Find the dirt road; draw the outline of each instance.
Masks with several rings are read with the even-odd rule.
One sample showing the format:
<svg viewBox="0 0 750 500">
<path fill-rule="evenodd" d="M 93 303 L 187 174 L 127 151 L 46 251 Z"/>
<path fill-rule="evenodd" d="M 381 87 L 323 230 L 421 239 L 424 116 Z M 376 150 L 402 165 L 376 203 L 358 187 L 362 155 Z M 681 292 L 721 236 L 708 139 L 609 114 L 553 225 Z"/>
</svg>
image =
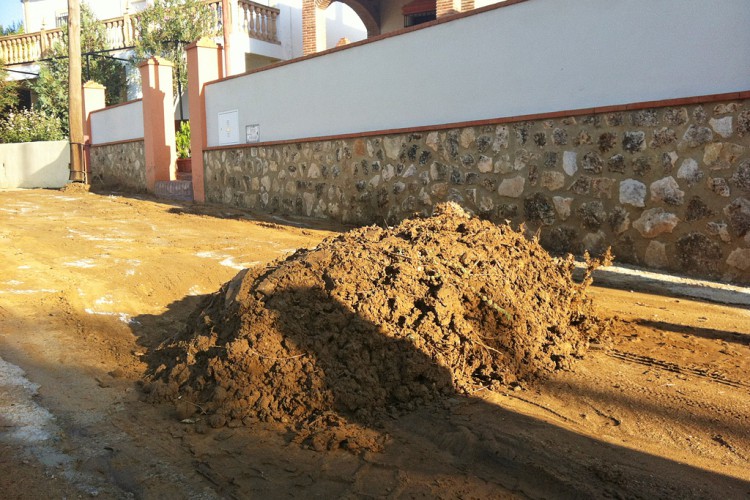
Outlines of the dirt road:
<svg viewBox="0 0 750 500">
<path fill-rule="evenodd" d="M 523 391 L 479 392 L 418 411 L 370 430 L 384 442 L 383 453 L 319 452 L 299 447 L 282 429 L 260 424 L 250 428 L 211 428 L 178 420 L 173 406 L 142 403 L 138 382 L 145 368 L 143 354 L 178 332 L 203 295 L 214 292 L 242 268 L 261 265 L 316 243 L 342 228 L 311 227 L 298 220 L 255 216 L 234 209 L 171 204 L 119 195 L 40 190 L 0 192 L 0 440 L 0 490 L 5 498 L 248 498 L 313 497 L 470 498 L 507 497 L 746 498 L 750 493 L 750 312 L 745 305 L 727 306 L 663 294 L 595 287 L 592 292 L 600 312 L 621 317 L 612 347 L 593 350 L 571 370 Z"/>
</svg>

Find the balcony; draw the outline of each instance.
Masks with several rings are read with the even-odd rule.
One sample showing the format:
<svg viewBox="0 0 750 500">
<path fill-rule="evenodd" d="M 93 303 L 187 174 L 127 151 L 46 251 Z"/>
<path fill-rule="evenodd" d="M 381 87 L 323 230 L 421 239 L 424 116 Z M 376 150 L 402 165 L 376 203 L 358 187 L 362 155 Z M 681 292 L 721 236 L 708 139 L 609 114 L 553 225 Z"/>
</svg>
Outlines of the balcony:
<svg viewBox="0 0 750 500">
<path fill-rule="evenodd" d="M 62 41 L 62 29 L 55 29 L 4 37 L 0 37 L 0 58 L 8 65 L 28 64 L 44 58 L 55 44 Z M 259 4 L 248 0 L 237 0 L 238 10 L 238 16 L 231 16 L 234 22 L 234 30 L 246 34 L 248 38 L 278 44 L 277 27 L 278 9 Z M 134 19 L 137 15 L 127 15 L 102 21 L 106 28 L 107 38 L 110 48 L 115 50 L 132 48 L 133 42 L 137 35 Z M 215 14 L 219 33 L 222 27 L 221 0 L 210 0 L 209 5 Z"/>
</svg>

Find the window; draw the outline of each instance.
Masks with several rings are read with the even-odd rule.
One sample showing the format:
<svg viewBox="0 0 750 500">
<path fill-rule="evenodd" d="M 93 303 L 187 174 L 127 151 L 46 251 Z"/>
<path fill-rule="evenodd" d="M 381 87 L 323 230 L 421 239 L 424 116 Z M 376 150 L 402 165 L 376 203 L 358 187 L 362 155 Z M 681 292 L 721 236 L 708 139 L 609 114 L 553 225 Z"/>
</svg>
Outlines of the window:
<svg viewBox="0 0 750 500">
<path fill-rule="evenodd" d="M 435 10 L 430 12 L 425 12 L 406 15 L 404 17 L 404 27 L 408 27 L 413 26 L 427 22 L 432 21 L 436 19 L 436 14 Z"/>
<path fill-rule="evenodd" d="M 427 22 L 432 21 L 436 19 L 436 0 L 413 0 L 402 7 L 402 13 L 404 17 L 404 27 L 408 27 L 413 26 Z"/>
<path fill-rule="evenodd" d="M 62 27 L 63 25 L 67 24 L 68 18 L 68 12 L 66 11 L 61 13 L 57 13 L 55 19 L 55 26 L 58 28 Z"/>
</svg>

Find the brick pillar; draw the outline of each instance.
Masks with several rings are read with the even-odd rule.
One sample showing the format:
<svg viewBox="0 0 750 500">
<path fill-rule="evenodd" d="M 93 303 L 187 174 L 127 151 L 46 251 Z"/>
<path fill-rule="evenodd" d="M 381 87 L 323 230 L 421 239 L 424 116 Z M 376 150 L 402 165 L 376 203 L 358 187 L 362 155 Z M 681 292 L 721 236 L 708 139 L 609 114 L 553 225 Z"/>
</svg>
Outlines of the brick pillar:
<svg viewBox="0 0 750 500">
<path fill-rule="evenodd" d="M 168 61 L 159 57 L 151 57 L 138 66 L 141 74 L 143 98 L 144 144 L 147 189 L 152 192 L 156 181 L 167 181 L 176 179 L 176 156 L 174 114 L 174 101 L 172 83 L 172 77 L 173 65 Z"/>
<path fill-rule="evenodd" d="M 326 21 L 325 8 L 321 8 L 316 0 L 303 0 L 302 12 L 303 34 L 303 54 L 306 55 L 326 50 Z"/>
<path fill-rule="evenodd" d="M 186 47 L 188 80 L 188 95 L 191 131 L 192 180 L 193 186 L 193 199 L 198 202 L 205 202 L 204 165 L 203 152 L 207 144 L 205 101 L 204 87 L 205 83 L 222 77 L 224 72 L 222 61 L 223 55 L 221 50 L 210 38 L 202 38 Z"/>
<path fill-rule="evenodd" d="M 87 172 L 91 172 L 90 163 L 90 148 L 92 132 L 91 129 L 90 116 L 91 112 L 101 109 L 106 107 L 105 100 L 105 87 L 97 82 L 89 81 L 83 84 L 82 89 L 84 137 L 85 163 L 85 168 Z"/>
<path fill-rule="evenodd" d="M 474 10 L 475 6 L 475 4 L 474 0 L 462 0 L 461 3 L 461 12 L 466 12 L 472 10 Z"/>
<path fill-rule="evenodd" d="M 447 15 L 451 15 L 456 13 L 461 12 L 462 0 L 436 0 L 436 16 L 438 19 L 442 17 Z"/>
</svg>

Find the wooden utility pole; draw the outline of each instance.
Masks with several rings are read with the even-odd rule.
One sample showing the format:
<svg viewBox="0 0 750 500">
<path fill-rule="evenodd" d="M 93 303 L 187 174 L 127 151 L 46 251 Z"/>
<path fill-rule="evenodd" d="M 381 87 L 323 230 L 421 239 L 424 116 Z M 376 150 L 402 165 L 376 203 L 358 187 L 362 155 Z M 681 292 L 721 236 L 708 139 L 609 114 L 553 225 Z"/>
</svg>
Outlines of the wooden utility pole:
<svg viewBox="0 0 750 500">
<path fill-rule="evenodd" d="M 70 155 L 70 173 L 69 180 L 75 182 L 85 182 L 86 178 L 83 166 L 83 145 L 84 141 L 82 115 L 81 49 L 80 32 L 80 0 L 68 0 L 68 45 L 69 67 L 69 111 Z"/>
</svg>

